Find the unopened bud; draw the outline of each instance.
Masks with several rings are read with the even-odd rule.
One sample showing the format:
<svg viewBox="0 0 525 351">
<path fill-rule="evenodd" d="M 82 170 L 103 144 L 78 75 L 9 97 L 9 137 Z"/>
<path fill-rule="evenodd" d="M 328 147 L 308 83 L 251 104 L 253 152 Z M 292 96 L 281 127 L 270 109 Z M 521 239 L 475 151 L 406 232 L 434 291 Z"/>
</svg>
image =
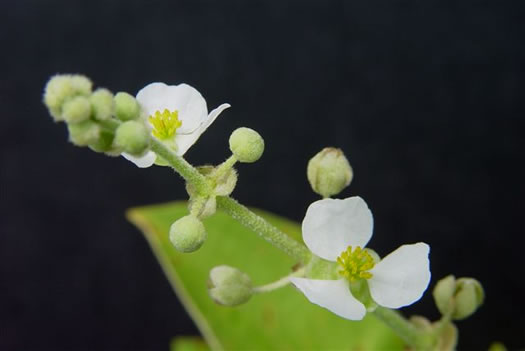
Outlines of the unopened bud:
<svg viewBox="0 0 525 351">
<path fill-rule="evenodd" d="M 114 111 L 114 100 L 113 95 L 110 91 L 106 89 L 101 88 L 92 93 L 89 99 L 93 110 L 94 118 L 100 121 L 107 120 L 113 115 Z"/>
<path fill-rule="evenodd" d="M 63 105 L 62 116 L 64 120 L 68 123 L 78 123 L 86 120 L 90 118 L 91 112 L 91 106 L 87 97 L 81 96 L 76 96 L 67 101 Z"/>
<path fill-rule="evenodd" d="M 262 136 L 252 129 L 243 127 L 235 130 L 230 136 L 229 141 L 230 150 L 239 162 L 248 163 L 256 162 L 263 154 L 265 145 Z"/>
<path fill-rule="evenodd" d="M 147 129 L 142 123 L 135 121 L 128 121 L 123 123 L 117 128 L 114 142 L 116 146 L 120 148 L 125 152 L 134 155 L 140 155 L 144 153 L 147 149 L 149 145 L 149 134 Z"/>
<path fill-rule="evenodd" d="M 474 313 L 481 305 L 484 299 L 484 292 L 480 283 L 476 280 L 472 278 L 460 278 L 456 280 L 454 276 L 450 275 L 439 281 L 434 289 L 433 294 L 435 302 L 440 312 L 444 315 L 451 315 L 451 319 L 458 320 L 465 319 Z"/>
<path fill-rule="evenodd" d="M 127 93 L 123 92 L 120 92 L 115 95 L 114 99 L 115 105 L 115 113 L 118 118 L 123 121 L 127 121 L 132 120 L 138 118 L 140 111 L 140 107 L 137 101 L 134 97 Z"/>
<path fill-rule="evenodd" d="M 99 140 L 101 133 L 101 129 L 99 125 L 91 120 L 87 120 L 79 123 L 68 124 L 68 128 L 70 141 L 74 144 L 78 146 L 86 146 L 95 143 Z"/>
<path fill-rule="evenodd" d="M 227 306 L 234 306 L 242 304 L 249 300 L 253 293 L 253 288 L 251 280 L 248 275 L 233 267 L 223 265 L 215 267 L 210 271 L 209 288 L 209 293 L 211 297 L 216 303 Z"/>
<path fill-rule="evenodd" d="M 180 218 L 171 225 L 169 233 L 170 240 L 176 249 L 181 252 L 187 253 L 195 251 L 201 247 L 207 237 L 204 225 L 198 218 L 192 215 L 187 215 L 187 216 Z"/>
<path fill-rule="evenodd" d="M 457 289 L 455 296 L 456 306 L 452 318 L 456 320 L 465 319 L 474 313 L 482 304 L 484 300 L 484 291 L 480 283 L 476 279 L 470 278 L 461 278 L 456 281 Z"/>
<path fill-rule="evenodd" d="M 44 95 L 44 102 L 53 118 L 57 121 L 63 120 L 62 113 L 62 106 L 66 100 L 78 95 L 87 96 L 91 93 L 92 84 L 90 80 L 84 76 L 80 75 L 56 75 L 50 79 L 46 85 Z"/>
<path fill-rule="evenodd" d="M 453 298 L 456 288 L 456 283 L 454 275 L 450 275 L 438 281 L 433 291 L 433 296 L 437 307 L 441 314 L 445 315 L 451 312 L 454 307 L 454 303 Z"/>
<path fill-rule="evenodd" d="M 313 157 L 309 162 L 307 168 L 307 175 L 310 185 L 315 192 L 326 198 L 339 193 L 347 186 L 349 185 L 353 177 L 353 172 L 351 167 L 343 152 L 339 149 L 330 147 L 324 149 Z"/>
</svg>

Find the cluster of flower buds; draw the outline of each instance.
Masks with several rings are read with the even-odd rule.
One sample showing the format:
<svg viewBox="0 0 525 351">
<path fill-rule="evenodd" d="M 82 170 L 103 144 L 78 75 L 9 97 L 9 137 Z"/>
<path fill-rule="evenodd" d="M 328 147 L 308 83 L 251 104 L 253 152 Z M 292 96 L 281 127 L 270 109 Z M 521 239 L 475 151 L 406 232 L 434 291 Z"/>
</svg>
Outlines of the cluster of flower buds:
<svg viewBox="0 0 525 351">
<path fill-rule="evenodd" d="M 67 123 L 70 141 L 77 146 L 88 146 L 94 151 L 116 156 L 124 152 L 134 155 L 140 155 L 148 150 L 150 140 L 148 131 L 144 123 L 141 119 L 141 108 L 134 97 L 124 92 L 120 92 L 115 95 L 107 89 L 101 88 L 92 91 L 92 83 L 87 77 L 80 75 L 56 75 L 50 79 L 45 88 L 44 101 L 55 121 Z"/>
</svg>

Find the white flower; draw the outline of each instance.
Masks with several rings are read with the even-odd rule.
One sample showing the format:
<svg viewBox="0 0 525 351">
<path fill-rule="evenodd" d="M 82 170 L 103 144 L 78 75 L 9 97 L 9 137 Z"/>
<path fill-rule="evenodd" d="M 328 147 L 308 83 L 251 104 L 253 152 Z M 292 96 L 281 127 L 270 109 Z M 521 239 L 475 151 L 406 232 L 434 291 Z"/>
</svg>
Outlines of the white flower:
<svg viewBox="0 0 525 351">
<path fill-rule="evenodd" d="M 206 101 L 196 89 L 186 84 L 174 85 L 170 86 L 159 82 L 149 84 L 138 92 L 136 98 L 147 116 L 152 129 L 152 135 L 173 147 L 178 155 L 182 156 L 196 142 L 200 136 L 213 122 L 223 110 L 230 107 L 229 103 L 221 105 L 208 114 Z M 124 157 L 143 169 L 154 164 L 157 156 L 154 152 L 148 151 L 145 155 L 138 157 L 123 153 Z"/>
<path fill-rule="evenodd" d="M 373 224 L 372 214 L 364 200 L 359 197 L 351 197 L 343 200 L 335 199 L 325 199 L 314 202 L 309 206 L 302 224 L 303 241 L 315 255 L 327 260 L 339 263 L 343 267 L 339 272 L 341 279 L 335 280 L 323 280 L 303 278 L 291 278 L 291 282 L 304 293 L 311 302 L 317 304 L 346 319 L 361 320 L 367 312 L 365 306 L 352 295 L 349 286 L 351 281 L 367 280 L 371 297 L 379 305 L 390 308 L 398 308 L 409 305 L 420 299 L 427 288 L 430 280 L 429 259 L 428 261 L 429 246 L 423 242 L 410 245 L 403 245 L 376 263 L 368 252 L 363 249 L 372 236 Z"/>
</svg>

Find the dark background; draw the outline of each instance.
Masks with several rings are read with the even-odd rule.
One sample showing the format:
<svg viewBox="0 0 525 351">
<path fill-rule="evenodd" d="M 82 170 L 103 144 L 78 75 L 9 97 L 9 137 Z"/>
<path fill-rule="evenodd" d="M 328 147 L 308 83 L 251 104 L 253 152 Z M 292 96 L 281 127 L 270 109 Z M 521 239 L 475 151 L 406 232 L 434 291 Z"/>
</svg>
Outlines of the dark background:
<svg viewBox="0 0 525 351">
<path fill-rule="evenodd" d="M 259 163 L 238 166 L 242 178 L 234 194 L 240 201 L 301 221 L 308 204 L 317 199 L 305 179 L 306 161 L 325 145 L 343 148 L 356 172 L 353 184 L 340 196 L 361 195 L 375 213 L 375 236 L 371 244 L 382 256 L 404 243 L 423 241 L 430 243 L 433 281 L 450 273 L 480 278 L 486 290 L 486 305 L 473 317 L 460 323 L 460 349 L 484 350 L 496 339 L 513 349 L 524 346 L 524 226 L 522 200 L 524 193 L 522 99 L 522 6 L 519 1 L 395 1 L 391 0 L 337 1 L 51 1 L 1 1 L 0 6 L 1 142 L 0 301 L 0 350 L 166 350 L 171 336 L 198 333 L 172 292 L 142 235 L 122 217 L 127 207 L 186 198 L 182 181 L 166 168 L 139 169 L 122 158 L 108 158 L 68 143 L 65 126 L 54 124 L 40 100 L 47 78 L 56 73 L 84 73 L 98 85 L 134 94 L 149 82 L 190 83 L 202 93 L 211 109 L 226 101 L 233 104 L 186 155 L 192 164 L 218 163 L 228 156 L 227 137 L 239 125 L 254 128 L 265 137 L 267 148 Z M 421 302 L 404 311 L 438 318 L 429 289 Z"/>
</svg>

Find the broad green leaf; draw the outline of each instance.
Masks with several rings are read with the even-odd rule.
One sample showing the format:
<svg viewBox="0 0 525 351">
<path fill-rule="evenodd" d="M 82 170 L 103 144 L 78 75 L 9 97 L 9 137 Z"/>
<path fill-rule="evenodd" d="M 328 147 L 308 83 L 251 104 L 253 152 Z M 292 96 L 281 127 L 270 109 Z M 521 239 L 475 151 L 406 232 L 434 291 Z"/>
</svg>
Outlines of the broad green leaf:
<svg viewBox="0 0 525 351">
<path fill-rule="evenodd" d="M 216 305 L 209 297 L 206 286 L 209 272 L 216 265 L 227 264 L 238 268 L 250 275 L 255 285 L 267 284 L 290 273 L 295 262 L 283 253 L 272 246 L 222 212 L 218 212 L 204 221 L 208 234 L 208 239 L 199 251 L 188 254 L 181 254 L 172 247 L 168 237 L 168 231 L 172 222 L 188 213 L 185 202 L 170 203 L 131 209 L 128 213 L 128 219 L 141 229 L 179 298 L 193 319 L 212 350 L 403 350 L 402 341 L 373 316 L 368 316 L 362 321 L 353 322 L 341 318 L 322 308 L 308 302 L 304 296 L 291 285 L 279 290 L 253 297 L 248 303 L 235 308 Z M 300 241 L 300 225 L 267 212 L 255 211 L 295 239 Z"/>
</svg>

